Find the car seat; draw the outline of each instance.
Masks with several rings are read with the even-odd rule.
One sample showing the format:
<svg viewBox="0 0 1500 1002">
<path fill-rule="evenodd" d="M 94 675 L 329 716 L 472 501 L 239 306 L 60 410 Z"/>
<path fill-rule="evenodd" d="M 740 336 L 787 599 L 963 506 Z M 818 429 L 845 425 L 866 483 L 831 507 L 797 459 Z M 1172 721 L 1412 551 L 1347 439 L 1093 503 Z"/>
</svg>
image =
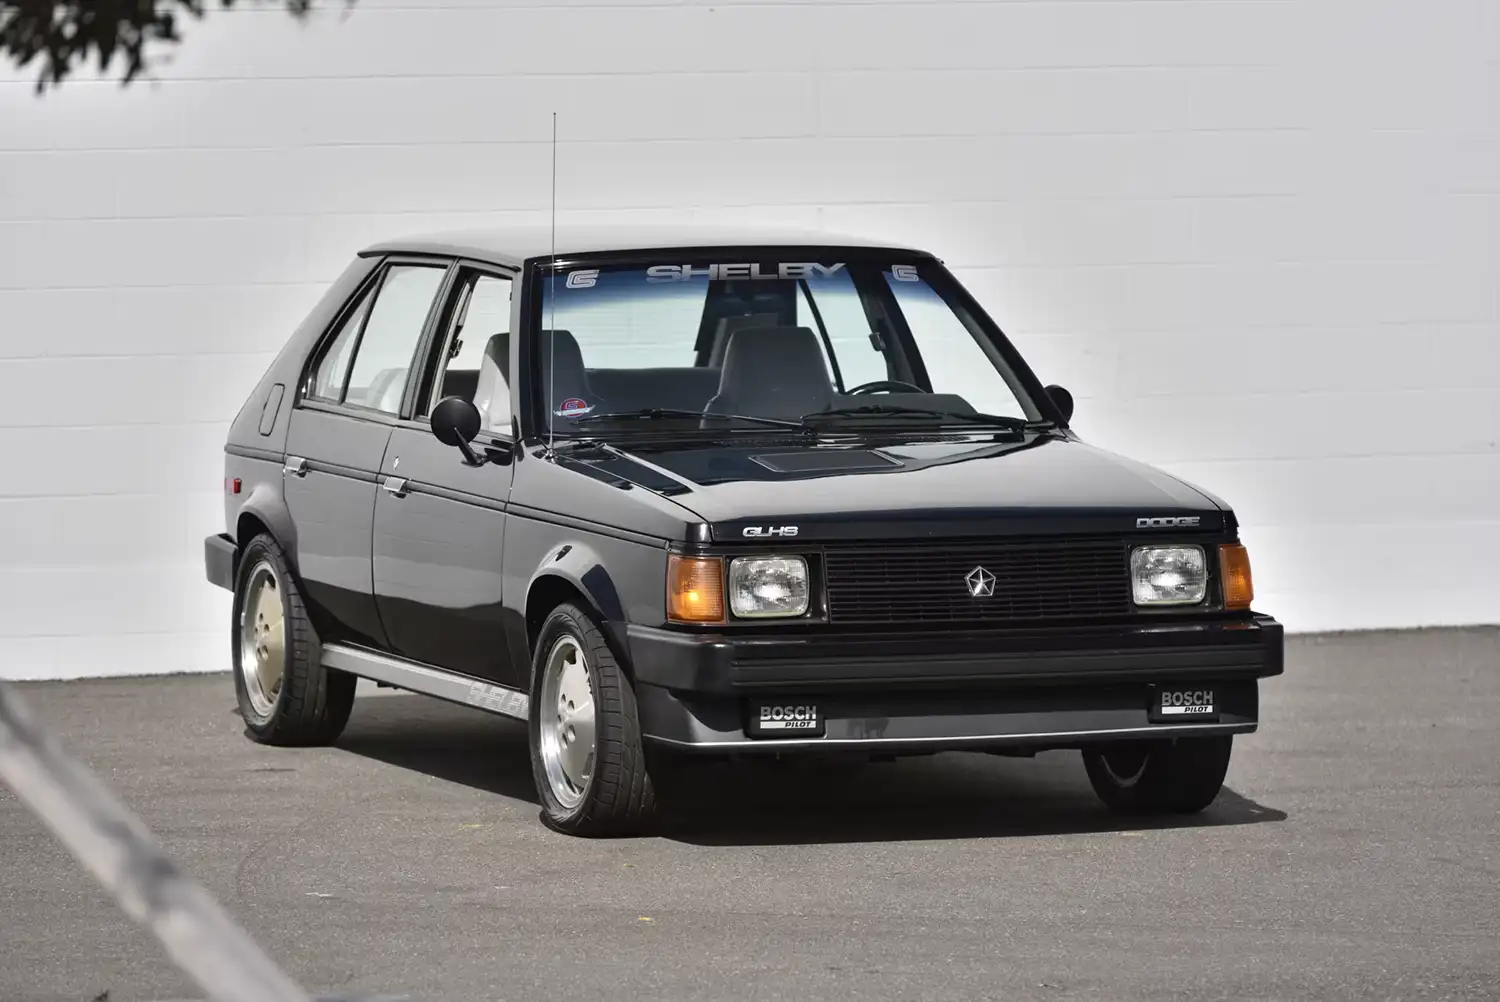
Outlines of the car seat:
<svg viewBox="0 0 1500 1002">
<path fill-rule="evenodd" d="M 736 413 L 769 417 L 794 418 L 828 408 L 833 398 L 833 388 L 817 336 L 806 327 L 750 327 L 735 331 L 729 335 L 718 392 L 708 403 L 706 413 Z"/>
</svg>

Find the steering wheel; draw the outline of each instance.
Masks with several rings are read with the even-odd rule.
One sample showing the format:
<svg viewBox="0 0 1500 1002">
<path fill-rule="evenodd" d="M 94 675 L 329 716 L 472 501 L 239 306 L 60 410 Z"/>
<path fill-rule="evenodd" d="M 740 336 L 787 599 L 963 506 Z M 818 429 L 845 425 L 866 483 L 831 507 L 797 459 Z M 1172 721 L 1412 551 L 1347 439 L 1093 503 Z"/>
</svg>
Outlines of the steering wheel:
<svg viewBox="0 0 1500 1002">
<path fill-rule="evenodd" d="M 860 395 L 882 391 L 887 392 L 895 392 L 901 390 L 908 390 L 924 394 L 928 391 L 917 385 L 897 380 L 880 380 L 862 384 L 846 391 L 845 395 Z"/>
</svg>

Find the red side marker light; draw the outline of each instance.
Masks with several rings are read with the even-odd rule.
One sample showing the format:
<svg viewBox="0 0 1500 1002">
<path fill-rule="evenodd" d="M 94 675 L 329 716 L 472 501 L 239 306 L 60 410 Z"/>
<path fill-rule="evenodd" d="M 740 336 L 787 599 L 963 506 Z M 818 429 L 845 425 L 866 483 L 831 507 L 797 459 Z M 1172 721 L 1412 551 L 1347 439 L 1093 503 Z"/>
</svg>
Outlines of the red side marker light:
<svg viewBox="0 0 1500 1002">
<path fill-rule="evenodd" d="M 237 495 L 241 493 L 242 483 L 241 478 L 226 478 L 225 483 L 226 492 Z"/>
</svg>

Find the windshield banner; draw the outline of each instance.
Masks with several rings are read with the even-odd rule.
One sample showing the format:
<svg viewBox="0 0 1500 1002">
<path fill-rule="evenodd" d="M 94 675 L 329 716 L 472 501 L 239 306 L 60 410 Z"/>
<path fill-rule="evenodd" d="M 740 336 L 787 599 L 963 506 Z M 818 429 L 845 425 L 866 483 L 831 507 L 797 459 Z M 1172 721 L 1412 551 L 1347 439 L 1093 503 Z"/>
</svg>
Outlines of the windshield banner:
<svg viewBox="0 0 1500 1002">
<path fill-rule="evenodd" d="M 742 262 L 738 263 L 717 263 L 697 266 L 689 264 L 674 265 L 668 264 L 647 267 L 645 281 L 649 283 L 669 283 L 704 278 L 714 281 L 737 280 L 777 280 L 781 281 L 830 278 L 845 268 L 845 263 L 824 264 L 813 262 L 783 262 L 777 263 Z M 570 271 L 566 279 L 566 287 L 572 289 L 591 288 L 597 284 L 600 273 L 599 268 Z"/>
</svg>

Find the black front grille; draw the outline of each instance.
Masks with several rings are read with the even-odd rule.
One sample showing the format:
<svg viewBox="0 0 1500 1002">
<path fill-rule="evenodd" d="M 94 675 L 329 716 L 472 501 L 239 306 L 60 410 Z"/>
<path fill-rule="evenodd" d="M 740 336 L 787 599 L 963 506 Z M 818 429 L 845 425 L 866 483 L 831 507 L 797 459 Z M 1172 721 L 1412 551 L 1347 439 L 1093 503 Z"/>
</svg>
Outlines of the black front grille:
<svg viewBox="0 0 1500 1002">
<path fill-rule="evenodd" d="M 1126 541 L 1116 537 L 1075 537 L 1012 541 L 988 539 L 828 548 L 825 558 L 830 621 L 839 624 L 962 623 L 997 623 L 1118 617 L 1133 612 Z M 993 595 L 972 596 L 968 577 L 980 568 L 993 577 Z"/>
</svg>

